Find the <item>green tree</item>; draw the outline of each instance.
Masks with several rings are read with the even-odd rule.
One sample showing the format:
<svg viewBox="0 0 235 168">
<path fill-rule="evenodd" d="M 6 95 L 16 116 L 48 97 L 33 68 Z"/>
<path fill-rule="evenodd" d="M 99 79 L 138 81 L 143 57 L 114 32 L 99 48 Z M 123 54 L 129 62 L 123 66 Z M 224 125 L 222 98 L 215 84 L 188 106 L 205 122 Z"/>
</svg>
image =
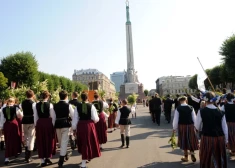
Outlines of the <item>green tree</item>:
<svg viewBox="0 0 235 168">
<path fill-rule="evenodd" d="M 39 81 L 42 82 L 46 80 L 47 80 L 47 87 L 49 92 L 53 92 L 55 90 L 54 87 L 54 82 L 52 78 L 51 80 L 51 75 L 47 73 L 41 72 L 39 72 Z"/>
<path fill-rule="evenodd" d="M 193 89 L 197 89 L 198 88 L 197 83 L 197 74 L 196 74 L 193 76 L 192 77 L 189 81 L 189 85 L 188 83 L 189 87 L 189 88 Z"/>
<path fill-rule="evenodd" d="M 148 96 L 149 91 L 146 89 L 144 91 L 145 96 Z"/>
<path fill-rule="evenodd" d="M 0 90 L 1 90 L 7 87 L 8 85 L 7 86 L 8 80 L 1 71 L 0 73 Z"/>
<path fill-rule="evenodd" d="M 58 76 L 54 74 L 52 74 L 51 77 L 52 80 L 54 85 L 54 89 L 56 90 L 61 87 L 60 80 L 59 76 Z"/>
<path fill-rule="evenodd" d="M 16 82 L 16 86 L 23 84 L 26 84 L 27 86 L 31 86 L 37 82 L 38 80 L 38 64 L 36 60 L 34 55 L 30 52 L 18 52 L 18 53 L 11 55 L 8 56 L 2 59 L 1 62 L 0 67 L 0 71 L 4 73 L 4 74 L 8 79 L 9 84 L 12 81 Z"/>
<path fill-rule="evenodd" d="M 216 66 L 214 67 L 210 70 L 209 77 L 214 87 L 214 89 L 216 85 L 220 85 L 222 82 L 221 75 L 220 77 L 221 71 L 221 66 Z"/>
<path fill-rule="evenodd" d="M 134 105 L 132 104 L 136 103 L 138 96 L 138 95 L 134 93 L 130 95 L 127 97 L 128 104 L 129 103 L 130 105 Z"/>
</svg>

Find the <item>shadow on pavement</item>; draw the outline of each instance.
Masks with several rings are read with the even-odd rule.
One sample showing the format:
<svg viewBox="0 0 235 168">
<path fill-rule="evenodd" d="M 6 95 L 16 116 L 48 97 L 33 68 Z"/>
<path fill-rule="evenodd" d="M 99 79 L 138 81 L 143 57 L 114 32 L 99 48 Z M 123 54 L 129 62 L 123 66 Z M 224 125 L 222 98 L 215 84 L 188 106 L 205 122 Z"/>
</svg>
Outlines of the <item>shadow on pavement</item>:
<svg viewBox="0 0 235 168">
<path fill-rule="evenodd" d="M 169 168 L 174 166 L 177 167 L 181 166 L 182 168 L 184 167 L 197 168 L 199 167 L 198 163 L 183 164 L 180 162 L 155 162 L 148 164 L 147 164 L 136 168 Z"/>
</svg>

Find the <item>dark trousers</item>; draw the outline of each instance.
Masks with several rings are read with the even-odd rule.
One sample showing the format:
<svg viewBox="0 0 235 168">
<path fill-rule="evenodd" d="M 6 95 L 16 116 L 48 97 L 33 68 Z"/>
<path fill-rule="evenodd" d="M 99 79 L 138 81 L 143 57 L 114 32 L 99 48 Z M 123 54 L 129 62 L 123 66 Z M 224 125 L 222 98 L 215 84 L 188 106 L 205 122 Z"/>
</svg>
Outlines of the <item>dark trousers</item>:
<svg viewBox="0 0 235 168">
<path fill-rule="evenodd" d="M 155 111 L 154 112 L 155 120 L 158 125 L 160 125 L 161 111 L 162 110 L 157 110 Z"/>
<path fill-rule="evenodd" d="M 168 122 L 169 124 L 171 120 L 171 109 L 166 109 L 165 112 L 166 119 Z"/>
</svg>

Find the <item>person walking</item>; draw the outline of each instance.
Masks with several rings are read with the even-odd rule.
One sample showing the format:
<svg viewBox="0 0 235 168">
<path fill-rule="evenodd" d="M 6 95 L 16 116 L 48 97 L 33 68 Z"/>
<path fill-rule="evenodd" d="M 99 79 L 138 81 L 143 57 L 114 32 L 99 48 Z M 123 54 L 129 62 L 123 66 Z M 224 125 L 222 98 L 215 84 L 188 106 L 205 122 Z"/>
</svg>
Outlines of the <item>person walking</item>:
<svg viewBox="0 0 235 168">
<path fill-rule="evenodd" d="M 34 116 L 34 122 L 36 129 L 36 141 L 38 153 L 38 156 L 41 160 L 41 167 L 44 167 L 48 165 L 51 165 L 52 163 L 50 159 L 54 154 L 55 156 L 56 147 L 55 132 L 54 128 L 55 118 L 55 113 L 52 104 L 48 102 L 49 96 L 50 98 L 50 93 L 47 91 L 43 91 L 41 95 L 42 99 L 43 100 L 39 102 L 33 106 Z"/>
<path fill-rule="evenodd" d="M 164 102 L 164 110 L 167 122 L 170 123 L 171 121 L 171 114 L 172 106 L 174 102 L 170 97 L 170 95 L 167 95 L 167 98 Z"/>
<path fill-rule="evenodd" d="M 82 103 L 78 105 L 75 109 L 74 113 L 74 117 L 72 123 L 72 127 L 74 131 L 74 134 L 77 135 L 77 140 L 78 152 L 81 153 L 82 157 L 82 163 L 80 167 L 81 168 L 86 168 L 86 162 L 94 158 L 102 156 L 101 155 L 98 137 L 96 131 L 95 125 L 99 120 L 98 114 L 96 109 L 94 105 L 90 104 L 88 101 L 88 94 L 84 91 L 81 95 Z"/>
<path fill-rule="evenodd" d="M 193 107 L 189 105 L 186 103 L 187 99 L 187 97 L 183 96 L 179 98 L 179 100 L 180 104 L 175 111 L 173 122 L 173 130 L 175 133 L 178 129 L 178 145 L 180 148 L 180 149 L 184 150 L 184 157 L 181 158 L 181 161 L 186 162 L 188 162 L 188 151 L 190 151 L 191 159 L 194 162 L 196 162 L 196 158 L 194 152 L 196 150 L 198 150 L 198 142 L 196 130 L 195 131 L 194 125 L 196 117 L 195 111 L 194 111 Z"/>
<path fill-rule="evenodd" d="M 68 99 L 68 93 L 64 90 L 59 93 L 60 101 L 56 104 L 54 106 L 55 116 L 56 114 L 55 126 L 58 140 L 60 147 L 60 156 L 58 164 L 59 168 L 62 168 L 63 166 L 64 161 L 67 161 L 72 153 L 70 152 L 67 153 L 67 147 L 69 140 L 70 129 L 71 125 L 71 121 L 73 118 L 74 114 L 74 110 L 70 104 L 66 102 Z"/>
<path fill-rule="evenodd" d="M 217 99 L 214 93 L 212 92 L 208 92 L 204 94 L 203 98 L 206 102 L 206 104 L 207 104 L 205 108 L 199 110 L 196 118 L 195 127 L 198 131 L 202 131 L 202 133 L 200 145 L 200 151 L 199 155 L 200 159 L 200 168 L 227 168 L 227 161 L 226 148 L 228 141 L 228 128 L 226 122 L 226 118 L 224 113 L 214 105 L 214 103 Z"/>
<path fill-rule="evenodd" d="M 159 125 L 157 126 L 160 126 L 160 122 L 162 107 L 161 108 L 162 103 L 161 99 L 159 97 L 158 93 L 156 93 L 154 98 L 153 98 L 151 102 L 152 104 L 152 109 L 154 117 L 155 122 Z"/>
<path fill-rule="evenodd" d="M 131 111 L 127 106 L 127 100 L 125 99 L 126 100 L 122 100 L 122 109 L 121 107 L 118 111 L 117 117 L 115 121 L 115 123 L 120 125 L 120 129 L 121 139 L 122 145 L 119 147 L 122 148 L 125 146 L 125 138 L 126 140 L 126 148 L 129 148 L 130 140 L 130 128 L 131 120 L 129 119 L 129 115 L 131 112 Z M 125 133 L 125 137 L 124 135 Z"/>
</svg>

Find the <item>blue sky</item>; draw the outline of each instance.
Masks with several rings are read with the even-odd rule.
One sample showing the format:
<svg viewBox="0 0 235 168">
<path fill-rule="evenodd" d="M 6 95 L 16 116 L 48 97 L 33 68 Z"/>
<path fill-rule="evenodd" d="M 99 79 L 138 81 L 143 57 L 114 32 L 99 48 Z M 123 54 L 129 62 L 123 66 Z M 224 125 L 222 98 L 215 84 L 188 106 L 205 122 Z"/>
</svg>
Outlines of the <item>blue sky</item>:
<svg viewBox="0 0 235 168">
<path fill-rule="evenodd" d="M 75 69 L 95 68 L 102 72 L 109 77 L 112 72 L 126 70 L 126 42 L 125 23 L 126 19 L 125 6 L 125 0 L 34 0 L 0 0 L 0 18 L 1 22 L 0 33 L 0 58 L 21 51 L 30 51 L 35 54 L 39 64 L 39 70 L 49 73 L 65 76 L 71 78 Z M 140 82 L 144 84 L 145 88 L 150 89 L 155 88 L 155 80 L 159 77 L 169 75 L 194 75 L 200 67 L 196 58 L 199 57 L 205 68 L 211 68 L 221 62 L 221 57 L 218 53 L 220 47 L 224 39 L 235 32 L 234 12 L 235 0 L 203 0 L 130 0 L 130 17 L 132 24 L 133 43 L 135 62 L 135 67 L 138 72 Z"/>
</svg>

